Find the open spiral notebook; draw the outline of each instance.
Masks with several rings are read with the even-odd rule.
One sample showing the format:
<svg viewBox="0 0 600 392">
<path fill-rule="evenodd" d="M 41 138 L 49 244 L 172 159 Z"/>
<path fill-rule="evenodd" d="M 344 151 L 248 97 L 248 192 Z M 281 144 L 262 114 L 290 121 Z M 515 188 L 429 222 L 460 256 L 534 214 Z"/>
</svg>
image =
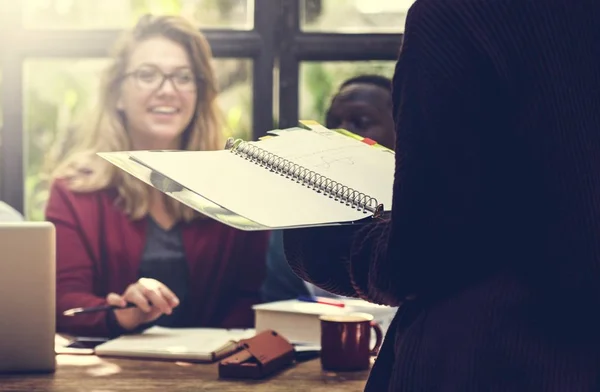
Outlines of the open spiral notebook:
<svg viewBox="0 0 600 392">
<path fill-rule="evenodd" d="M 312 121 L 302 122 L 303 127 L 270 131 L 269 136 L 258 141 L 230 141 L 224 150 L 214 151 L 135 151 L 103 153 L 99 155 L 123 170 L 207 216 L 242 230 L 264 230 L 360 223 L 382 216 L 391 210 L 395 157 L 394 152 L 368 140 L 348 133 L 328 129 Z"/>
</svg>

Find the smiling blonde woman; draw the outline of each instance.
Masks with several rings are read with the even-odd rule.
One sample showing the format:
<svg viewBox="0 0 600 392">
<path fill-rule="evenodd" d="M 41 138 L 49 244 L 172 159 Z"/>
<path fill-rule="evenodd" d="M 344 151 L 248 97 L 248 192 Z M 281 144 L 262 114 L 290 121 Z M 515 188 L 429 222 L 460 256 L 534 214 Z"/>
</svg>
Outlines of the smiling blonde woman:
<svg viewBox="0 0 600 392">
<path fill-rule="evenodd" d="M 185 19 L 173 16 L 146 16 L 118 42 L 103 81 L 98 110 L 67 157 L 59 163 L 53 173 L 53 185 L 45 216 L 57 226 L 57 327 L 59 331 L 79 335 L 114 336 L 155 324 L 173 327 L 209 326 L 228 327 L 251 327 L 253 323 L 251 305 L 259 301 L 259 288 L 263 278 L 267 233 L 244 233 L 205 218 L 194 211 L 116 169 L 95 155 L 101 151 L 162 149 L 215 150 L 223 147 L 221 123 L 216 101 L 217 92 L 210 47 L 203 35 Z M 134 303 L 137 307 L 65 318 L 61 312 L 71 308 L 108 304 L 125 307 L 126 302 Z"/>
</svg>

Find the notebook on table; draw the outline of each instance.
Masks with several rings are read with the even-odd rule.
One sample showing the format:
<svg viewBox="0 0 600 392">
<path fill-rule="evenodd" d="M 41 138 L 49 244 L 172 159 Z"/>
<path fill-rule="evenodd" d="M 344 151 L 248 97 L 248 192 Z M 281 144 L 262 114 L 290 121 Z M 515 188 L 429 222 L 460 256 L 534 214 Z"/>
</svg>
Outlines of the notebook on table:
<svg viewBox="0 0 600 392">
<path fill-rule="evenodd" d="M 314 122 L 304 122 L 304 127 L 271 131 L 269 137 L 258 141 L 232 141 L 222 151 L 135 151 L 108 153 L 99 153 L 100 156 L 127 172 L 196 210 L 225 224 L 244 230 L 268 230 L 301 227 L 364 223 L 391 211 L 395 158 L 394 152 L 361 137 L 349 137 L 349 133 L 330 130 Z"/>
<path fill-rule="evenodd" d="M 195 362 L 213 362 L 225 357 L 237 350 L 239 340 L 255 336 L 255 331 L 251 329 L 243 330 L 237 330 L 202 328 L 168 328 L 155 326 L 150 328 L 142 333 L 133 335 L 124 335 L 95 347 L 95 355 L 104 356 L 152 359 L 162 359 Z"/>
</svg>

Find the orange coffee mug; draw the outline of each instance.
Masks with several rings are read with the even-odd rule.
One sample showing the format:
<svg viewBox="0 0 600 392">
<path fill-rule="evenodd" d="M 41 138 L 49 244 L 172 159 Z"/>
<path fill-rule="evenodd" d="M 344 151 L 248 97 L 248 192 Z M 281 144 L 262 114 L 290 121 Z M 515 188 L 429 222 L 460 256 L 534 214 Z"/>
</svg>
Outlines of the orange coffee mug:
<svg viewBox="0 0 600 392">
<path fill-rule="evenodd" d="M 364 370 L 370 368 L 370 358 L 378 353 L 383 340 L 383 332 L 379 324 L 374 321 L 372 315 L 365 313 L 351 313 L 338 315 L 320 315 L 321 333 L 321 362 L 324 370 L 345 371 Z M 375 345 L 371 349 L 371 329 L 375 330 L 376 340 Z"/>
</svg>

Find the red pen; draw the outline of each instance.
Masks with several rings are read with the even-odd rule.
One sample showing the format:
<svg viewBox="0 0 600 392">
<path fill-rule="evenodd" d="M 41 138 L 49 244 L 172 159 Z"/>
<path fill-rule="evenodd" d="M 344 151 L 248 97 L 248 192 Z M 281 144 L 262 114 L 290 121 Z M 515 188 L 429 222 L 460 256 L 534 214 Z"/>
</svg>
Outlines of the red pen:
<svg viewBox="0 0 600 392">
<path fill-rule="evenodd" d="M 298 299 L 299 301 L 316 303 L 330 305 L 340 307 L 345 307 L 345 304 L 341 301 L 329 298 L 321 297 L 303 296 L 299 296 Z"/>
</svg>

